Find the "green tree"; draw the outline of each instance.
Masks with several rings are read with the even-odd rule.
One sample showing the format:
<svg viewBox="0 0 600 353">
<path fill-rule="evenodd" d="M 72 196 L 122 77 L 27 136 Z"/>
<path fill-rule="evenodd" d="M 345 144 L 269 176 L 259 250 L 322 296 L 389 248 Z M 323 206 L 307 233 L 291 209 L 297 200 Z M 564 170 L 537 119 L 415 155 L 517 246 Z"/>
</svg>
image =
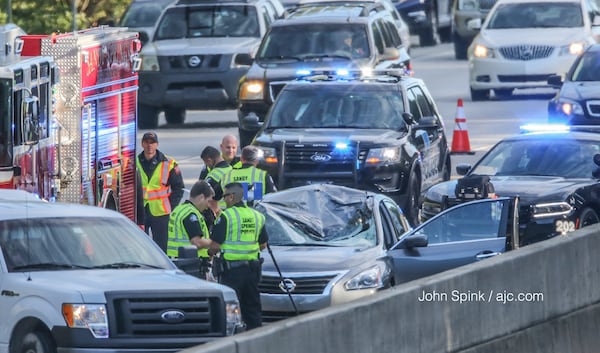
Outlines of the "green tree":
<svg viewBox="0 0 600 353">
<path fill-rule="evenodd" d="M 75 1 L 77 29 L 81 29 L 88 28 L 106 21 L 110 19 L 116 22 L 129 4 L 131 0 L 0 0 L 0 23 L 6 23 L 8 20 L 8 10 L 10 5 L 12 17 L 12 21 L 24 29 L 27 33 L 34 34 L 48 34 L 54 32 L 69 32 L 73 30 L 73 24 L 72 1 Z"/>
</svg>

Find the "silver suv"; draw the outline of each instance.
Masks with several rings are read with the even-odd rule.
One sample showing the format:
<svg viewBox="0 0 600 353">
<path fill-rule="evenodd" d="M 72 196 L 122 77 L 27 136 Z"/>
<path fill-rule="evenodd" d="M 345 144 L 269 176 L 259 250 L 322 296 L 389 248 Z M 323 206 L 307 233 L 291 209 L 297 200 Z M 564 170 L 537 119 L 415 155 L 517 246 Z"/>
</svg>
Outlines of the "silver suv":
<svg viewBox="0 0 600 353">
<path fill-rule="evenodd" d="M 238 82 L 250 66 L 242 63 L 253 57 L 262 37 L 270 27 L 272 22 L 284 16 L 285 11 L 279 0 L 180 0 L 166 8 L 161 15 L 150 39 L 141 51 L 142 65 L 139 75 L 139 128 L 145 129 L 157 127 L 158 121 L 158 114 L 162 110 L 168 123 L 179 124 L 184 122 L 186 109 L 234 109 L 237 105 L 237 94 Z"/>
</svg>

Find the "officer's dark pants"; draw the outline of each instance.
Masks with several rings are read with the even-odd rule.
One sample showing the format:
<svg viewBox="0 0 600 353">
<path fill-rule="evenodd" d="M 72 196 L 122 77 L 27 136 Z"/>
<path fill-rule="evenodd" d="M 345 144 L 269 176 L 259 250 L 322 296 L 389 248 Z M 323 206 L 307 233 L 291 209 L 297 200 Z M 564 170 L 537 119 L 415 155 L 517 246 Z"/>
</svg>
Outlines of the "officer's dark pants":
<svg viewBox="0 0 600 353">
<path fill-rule="evenodd" d="M 144 219 L 144 228 L 146 233 L 149 234 L 151 229 L 152 233 L 152 238 L 166 254 L 167 249 L 168 235 L 168 229 L 169 215 L 158 216 L 154 216 L 150 215 L 149 211 L 146 211 Z"/>
<path fill-rule="evenodd" d="M 244 266 L 226 270 L 221 276 L 220 283 L 228 286 L 234 289 L 237 293 L 241 308 L 242 318 L 246 324 L 247 330 L 262 326 L 262 321 L 260 295 L 258 285 L 260 278 L 260 266 L 257 261 L 257 266 Z"/>
</svg>

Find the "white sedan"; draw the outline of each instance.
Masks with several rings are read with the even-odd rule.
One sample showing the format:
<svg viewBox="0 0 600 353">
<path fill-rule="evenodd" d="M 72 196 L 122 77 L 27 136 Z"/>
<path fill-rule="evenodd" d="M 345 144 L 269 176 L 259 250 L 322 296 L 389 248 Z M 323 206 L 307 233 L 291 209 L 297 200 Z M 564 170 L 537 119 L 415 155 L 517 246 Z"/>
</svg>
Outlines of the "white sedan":
<svg viewBox="0 0 600 353">
<path fill-rule="evenodd" d="M 592 17 L 595 21 L 600 19 L 590 14 L 585 1 L 577 0 L 499 0 L 491 10 L 482 26 L 480 31 L 468 50 L 471 97 L 473 101 L 485 100 L 489 98 L 491 89 L 498 96 L 510 96 L 515 88 L 548 88 L 547 78 L 554 74 L 565 74 L 577 56 L 586 48 L 595 42 L 592 32 Z M 475 28 L 481 25 L 478 19 L 468 24 Z"/>
</svg>

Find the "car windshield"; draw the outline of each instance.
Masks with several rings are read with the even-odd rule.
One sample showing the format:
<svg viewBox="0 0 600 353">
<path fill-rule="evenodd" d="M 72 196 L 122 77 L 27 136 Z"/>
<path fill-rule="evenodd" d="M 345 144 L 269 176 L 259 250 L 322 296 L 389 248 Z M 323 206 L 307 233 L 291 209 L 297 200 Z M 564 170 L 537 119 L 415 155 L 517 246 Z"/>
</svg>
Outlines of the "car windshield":
<svg viewBox="0 0 600 353">
<path fill-rule="evenodd" d="M 262 43 L 257 55 L 257 61 L 266 61 L 287 60 L 291 58 L 299 60 L 316 60 L 331 57 L 352 59 L 368 58 L 370 53 L 365 26 L 361 24 L 325 24 L 296 25 L 280 26 L 273 27 Z"/>
<path fill-rule="evenodd" d="M 571 81 L 600 81 L 600 51 L 589 51 L 584 53 L 580 59 L 577 62 L 572 72 Z"/>
<path fill-rule="evenodd" d="M 155 40 L 204 37 L 260 37 L 260 31 L 257 13 L 253 6 L 239 5 L 220 5 L 216 6 L 207 6 L 169 9 L 162 18 L 157 28 Z"/>
<path fill-rule="evenodd" d="M 123 219 L 71 217 L 67 218 L 38 218 L 0 221 L 0 246 L 9 271 L 13 272 L 39 270 L 113 268 L 173 268 L 167 257 L 158 249 L 138 227 Z"/>
<path fill-rule="evenodd" d="M 314 88 L 305 85 L 306 89 L 293 89 L 283 90 L 275 103 L 267 124 L 267 128 L 345 128 L 388 129 L 399 130 L 406 127 L 401 114 L 404 110 L 404 106 L 401 94 L 397 91 L 380 89 L 365 89 L 364 85 L 347 85 L 347 87 L 339 87 L 320 85 Z"/>
<path fill-rule="evenodd" d="M 545 27 L 558 27 L 562 28 L 583 27 L 583 16 L 580 4 L 571 2 L 567 3 L 551 2 L 541 2 L 531 3 L 527 2 L 525 3 L 510 3 L 499 6 L 490 16 L 491 16 L 487 26 L 488 29 L 538 28 Z"/>
<path fill-rule="evenodd" d="M 171 0 L 162 0 L 154 2 L 155 1 L 132 2 L 130 6 L 121 18 L 120 25 L 127 27 L 153 27 L 155 24 L 162 11 L 167 5 L 171 3 Z"/>
<path fill-rule="evenodd" d="M 356 247 L 364 248 L 373 246 L 377 244 L 376 229 L 372 207 L 373 200 L 361 193 L 347 194 L 336 189 L 329 191 L 325 187 L 318 191 L 302 191 L 291 193 L 286 193 L 277 197 L 273 197 L 268 201 L 259 203 L 255 208 L 266 215 L 266 228 L 269 235 L 269 244 L 276 246 L 333 246 Z"/>
<path fill-rule="evenodd" d="M 469 174 L 504 176 L 546 176 L 570 178 L 591 178 L 595 165 L 592 157 L 600 152 L 600 144 L 596 141 L 587 141 L 560 139 L 529 139 L 531 140 L 502 141 L 488 152 Z"/>
</svg>

